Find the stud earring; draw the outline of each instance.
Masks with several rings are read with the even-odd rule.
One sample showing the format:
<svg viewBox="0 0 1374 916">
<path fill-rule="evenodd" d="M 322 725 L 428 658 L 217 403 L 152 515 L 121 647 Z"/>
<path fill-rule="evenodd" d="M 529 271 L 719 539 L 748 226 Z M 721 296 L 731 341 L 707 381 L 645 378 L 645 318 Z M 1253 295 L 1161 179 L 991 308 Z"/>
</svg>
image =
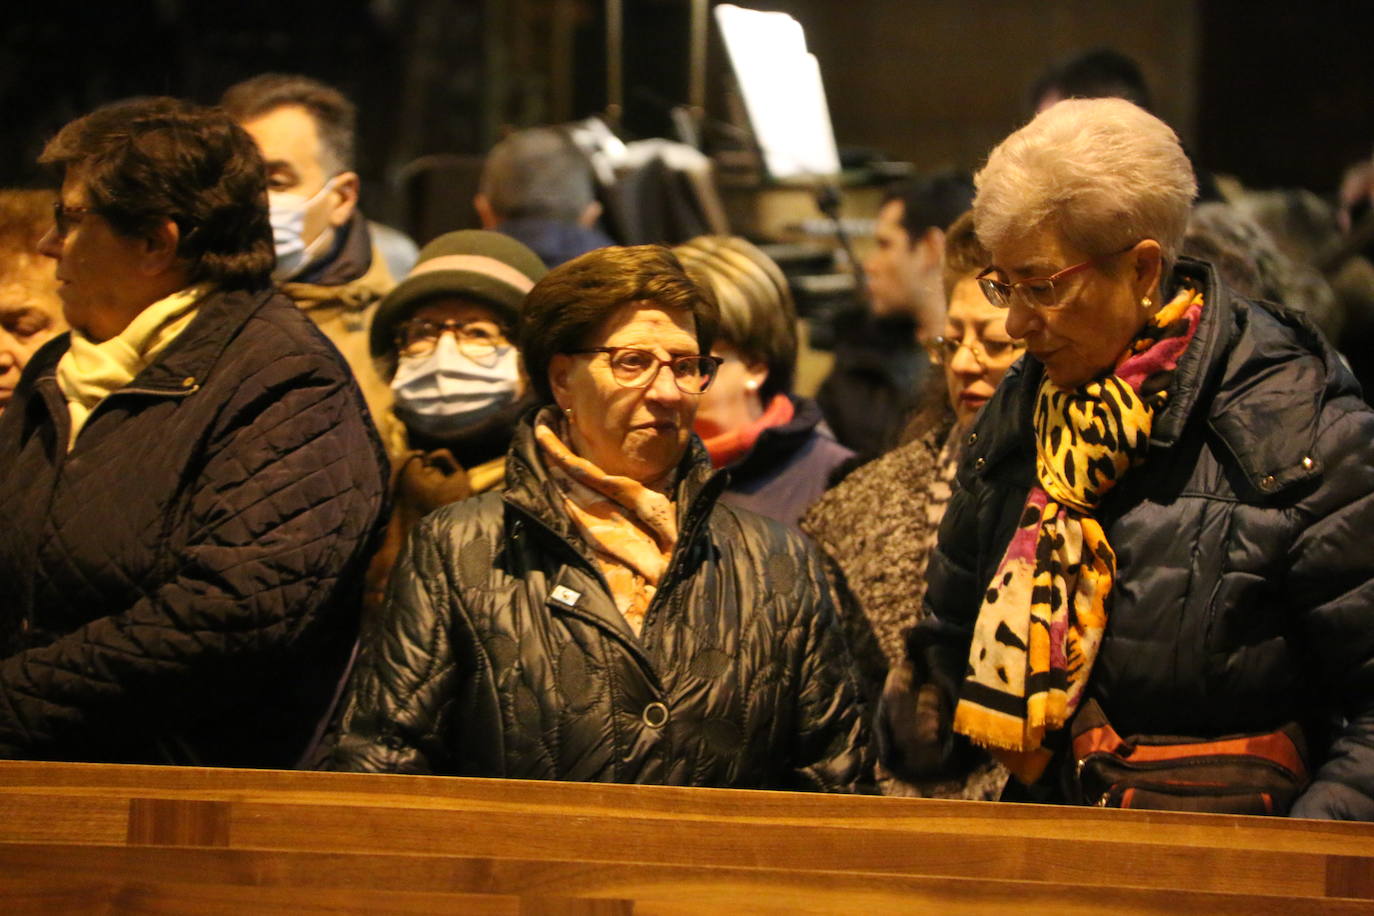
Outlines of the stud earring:
<svg viewBox="0 0 1374 916">
<path fill-rule="evenodd" d="M 1141 298 L 1141 305 L 1142 309 L 1148 310 L 1153 304 L 1151 299 L 1147 296 Z"/>
<path fill-rule="evenodd" d="M 745 386 L 747 390 L 752 391 L 757 390 L 760 384 L 755 380 L 751 379 L 745 382 Z"/>
<path fill-rule="evenodd" d="M 567 418 L 571 419 L 573 415 L 573 407 L 567 407 L 562 410 Z"/>
</svg>

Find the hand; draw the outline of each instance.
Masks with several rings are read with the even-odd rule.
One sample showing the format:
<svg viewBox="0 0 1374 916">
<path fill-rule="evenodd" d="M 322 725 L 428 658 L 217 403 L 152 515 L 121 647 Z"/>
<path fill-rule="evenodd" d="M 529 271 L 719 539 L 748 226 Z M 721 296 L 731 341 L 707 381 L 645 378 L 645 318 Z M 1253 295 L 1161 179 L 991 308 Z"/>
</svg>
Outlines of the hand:
<svg viewBox="0 0 1374 916">
<path fill-rule="evenodd" d="M 914 670 L 908 661 L 889 670 L 878 705 L 876 729 L 880 756 L 885 766 L 907 780 L 926 779 L 942 774 L 948 767 L 950 754 L 949 739 L 950 716 L 947 702 L 938 687 L 931 682 L 916 686 Z"/>
</svg>

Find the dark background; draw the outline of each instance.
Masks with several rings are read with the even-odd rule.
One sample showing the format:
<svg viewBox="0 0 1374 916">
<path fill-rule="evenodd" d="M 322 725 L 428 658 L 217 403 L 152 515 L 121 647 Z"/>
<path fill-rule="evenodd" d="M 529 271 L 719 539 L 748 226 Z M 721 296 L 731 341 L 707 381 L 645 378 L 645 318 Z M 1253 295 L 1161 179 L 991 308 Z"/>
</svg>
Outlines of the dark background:
<svg viewBox="0 0 1374 916">
<path fill-rule="evenodd" d="M 1140 0 L 1127 9 L 1085 0 L 1050 0 L 1035 4 L 998 0 L 804 0 L 746 3 L 742 5 L 789 11 L 802 22 L 822 67 L 838 142 L 927 168 L 976 165 L 986 150 L 1027 116 L 1026 87 L 1049 61 L 1087 47 L 1111 44 L 1139 59 L 1157 98 L 1156 111 L 1180 131 L 1204 167 L 1257 187 L 1302 186 L 1323 194 L 1334 193 L 1344 168 L 1374 149 L 1374 34 L 1358 4 Z M 0 186 L 33 185 L 45 181 L 34 161 L 44 142 L 61 124 L 103 102 L 134 94 L 172 94 L 212 103 L 231 82 L 269 69 L 302 72 L 334 84 L 354 99 L 360 109 L 359 170 L 364 175 L 366 208 L 379 217 L 398 216 L 398 175 L 405 164 L 426 153 L 479 155 L 509 127 L 588 116 L 606 107 L 605 7 L 600 0 L 241 0 L 229 4 L 184 0 L 130 0 L 101 4 L 57 0 L 10 11 L 0 46 L 0 106 L 6 130 L 0 149 Z M 687 100 L 689 0 L 625 0 L 624 109 L 620 128 L 627 138 L 667 133 L 669 105 Z M 725 60 L 713 37 L 707 117 L 724 119 Z"/>
</svg>

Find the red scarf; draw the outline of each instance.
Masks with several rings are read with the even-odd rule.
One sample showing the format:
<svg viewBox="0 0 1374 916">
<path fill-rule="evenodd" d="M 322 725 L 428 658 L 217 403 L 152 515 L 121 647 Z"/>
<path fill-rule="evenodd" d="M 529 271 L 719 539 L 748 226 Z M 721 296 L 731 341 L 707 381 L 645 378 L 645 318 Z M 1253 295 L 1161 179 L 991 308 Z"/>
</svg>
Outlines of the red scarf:
<svg viewBox="0 0 1374 916">
<path fill-rule="evenodd" d="M 783 425 L 791 421 L 796 413 L 793 403 L 785 394 L 780 393 L 775 395 L 762 415 L 750 424 L 704 439 L 704 444 L 710 456 L 713 467 L 718 469 L 734 463 L 751 451 L 762 432 L 769 428 Z"/>
</svg>

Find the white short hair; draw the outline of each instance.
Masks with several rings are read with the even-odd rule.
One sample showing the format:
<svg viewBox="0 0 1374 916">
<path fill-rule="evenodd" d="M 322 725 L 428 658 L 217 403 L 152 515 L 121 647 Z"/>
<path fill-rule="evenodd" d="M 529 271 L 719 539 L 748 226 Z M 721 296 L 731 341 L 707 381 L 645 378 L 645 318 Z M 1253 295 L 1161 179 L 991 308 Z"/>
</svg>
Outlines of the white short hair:
<svg viewBox="0 0 1374 916">
<path fill-rule="evenodd" d="M 1068 99 L 1053 105 L 995 147 L 976 179 L 974 210 L 979 240 L 991 251 L 1013 236 L 1050 225 L 1075 247 L 1091 255 L 1105 255 L 1147 238 L 1160 243 L 1166 268 L 1177 260 L 1197 187 L 1193 170 L 1173 129 L 1156 117 L 1122 98 Z"/>
</svg>

